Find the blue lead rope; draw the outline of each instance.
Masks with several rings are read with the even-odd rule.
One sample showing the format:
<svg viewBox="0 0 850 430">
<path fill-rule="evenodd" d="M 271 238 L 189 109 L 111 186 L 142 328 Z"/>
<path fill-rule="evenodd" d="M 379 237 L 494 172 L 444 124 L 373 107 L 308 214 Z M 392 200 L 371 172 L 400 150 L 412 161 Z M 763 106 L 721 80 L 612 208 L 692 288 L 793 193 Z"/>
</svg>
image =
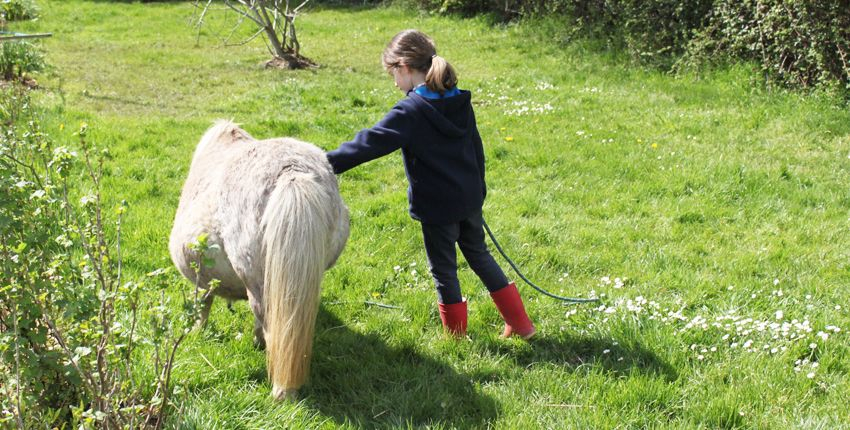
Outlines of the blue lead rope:
<svg viewBox="0 0 850 430">
<path fill-rule="evenodd" d="M 551 293 L 539 287 L 524 276 L 516 265 L 505 253 L 499 244 L 491 230 L 482 217 L 483 225 L 495 247 L 510 265 L 520 278 L 526 283 L 539 292 L 545 295 L 558 300 L 570 303 L 587 303 L 598 302 L 599 298 L 590 298 L 586 299 L 580 298 L 575 298 L 559 296 Z"/>
</svg>

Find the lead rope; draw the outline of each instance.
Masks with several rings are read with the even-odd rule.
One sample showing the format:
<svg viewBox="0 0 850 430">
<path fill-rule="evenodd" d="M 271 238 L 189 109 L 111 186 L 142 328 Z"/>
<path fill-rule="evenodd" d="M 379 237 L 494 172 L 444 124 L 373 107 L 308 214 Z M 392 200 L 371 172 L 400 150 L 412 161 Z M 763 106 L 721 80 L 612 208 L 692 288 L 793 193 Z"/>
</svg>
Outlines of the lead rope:
<svg viewBox="0 0 850 430">
<path fill-rule="evenodd" d="M 569 303 L 585 303 L 598 302 L 599 298 L 590 298 L 586 299 L 580 298 L 575 298 L 559 296 L 551 293 L 539 287 L 524 276 L 516 265 L 505 253 L 499 244 L 491 230 L 482 216 L 483 225 L 495 247 L 522 280 L 536 290 L 541 293 L 552 298 Z"/>
</svg>

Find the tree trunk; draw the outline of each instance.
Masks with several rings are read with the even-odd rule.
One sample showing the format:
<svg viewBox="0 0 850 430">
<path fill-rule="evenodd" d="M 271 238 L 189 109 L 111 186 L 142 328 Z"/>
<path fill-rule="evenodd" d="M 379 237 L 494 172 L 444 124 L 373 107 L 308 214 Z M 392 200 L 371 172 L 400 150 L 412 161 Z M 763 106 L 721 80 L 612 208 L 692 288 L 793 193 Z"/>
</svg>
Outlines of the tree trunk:
<svg viewBox="0 0 850 430">
<path fill-rule="evenodd" d="M 285 50 L 283 47 L 274 30 L 271 26 L 267 25 L 264 29 L 273 48 L 276 56 L 282 58 L 285 54 Z"/>
</svg>

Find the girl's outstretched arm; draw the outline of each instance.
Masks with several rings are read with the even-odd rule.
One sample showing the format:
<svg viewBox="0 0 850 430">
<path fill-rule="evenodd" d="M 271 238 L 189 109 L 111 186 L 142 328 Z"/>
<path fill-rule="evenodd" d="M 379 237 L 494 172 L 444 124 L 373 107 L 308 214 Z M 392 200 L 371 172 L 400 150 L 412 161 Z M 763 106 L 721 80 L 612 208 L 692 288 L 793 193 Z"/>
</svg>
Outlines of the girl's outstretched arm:
<svg viewBox="0 0 850 430">
<path fill-rule="evenodd" d="M 335 173 L 339 174 L 359 165 L 388 154 L 404 146 L 413 129 L 413 122 L 412 113 L 407 110 L 410 109 L 399 102 L 381 121 L 371 128 L 360 131 L 353 140 L 344 143 L 334 150 L 328 152 L 327 157 Z"/>
</svg>

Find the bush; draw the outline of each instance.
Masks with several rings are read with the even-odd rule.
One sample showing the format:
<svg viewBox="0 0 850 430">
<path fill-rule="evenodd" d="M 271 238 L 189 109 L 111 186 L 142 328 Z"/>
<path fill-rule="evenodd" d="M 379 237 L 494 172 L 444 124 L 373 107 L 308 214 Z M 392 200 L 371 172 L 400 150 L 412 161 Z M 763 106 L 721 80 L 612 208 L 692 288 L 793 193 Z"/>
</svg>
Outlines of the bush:
<svg viewBox="0 0 850 430">
<path fill-rule="evenodd" d="M 6 42 L 0 42 L 0 78 L 9 81 L 16 78 L 21 79 L 25 74 L 43 71 L 46 67 L 44 56 L 38 46 L 32 43 L 24 41 L 10 41 Z"/>
<path fill-rule="evenodd" d="M 818 0 L 809 1 L 797 0 L 792 1 L 774 0 L 764 1 L 747 0 L 741 1 L 723 0 L 717 1 L 706 26 L 699 31 L 688 47 L 688 54 L 682 63 L 687 65 L 744 59 L 758 62 L 767 76 L 789 86 L 809 87 L 827 85 L 837 82 L 850 91 L 850 2 L 844 1 Z"/>
<path fill-rule="evenodd" d="M 573 34 L 583 33 L 605 38 L 613 45 L 621 46 L 635 59 L 642 63 L 668 68 L 677 63 L 679 67 L 698 66 L 735 61 L 757 61 L 768 78 L 790 86 L 805 87 L 839 84 L 850 91 L 850 3 L 846 0 L 602 0 L 399 0 L 435 13 L 490 14 L 504 20 L 548 16 L 562 21 L 562 26 Z"/>
<path fill-rule="evenodd" d="M 177 349 L 192 325 L 201 299 L 196 288 L 194 297 L 186 299 L 185 310 L 171 304 L 165 290 L 174 290 L 178 275 L 157 269 L 141 280 L 129 279 L 122 273 L 121 222 L 127 207 L 123 202 L 108 211 L 100 196 L 100 184 L 104 164 L 109 160 L 108 152 L 89 143 L 89 127 L 82 123 L 76 134 L 77 146 L 57 145 L 44 130 L 25 88 L 14 86 L 0 90 L 0 221 L 0 409 L 0 428 L 16 422 L 19 428 L 144 428 L 161 426 L 170 407 L 170 378 Z M 141 366 L 153 365 L 153 381 L 138 381 Z"/>
<path fill-rule="evenodd" d="M 36 18 L 38 15 L 38 10 L 35 4 L 32 0 L 0 0 L 0 21 L 9 21 L 28 20 Z"/>
</svg>

